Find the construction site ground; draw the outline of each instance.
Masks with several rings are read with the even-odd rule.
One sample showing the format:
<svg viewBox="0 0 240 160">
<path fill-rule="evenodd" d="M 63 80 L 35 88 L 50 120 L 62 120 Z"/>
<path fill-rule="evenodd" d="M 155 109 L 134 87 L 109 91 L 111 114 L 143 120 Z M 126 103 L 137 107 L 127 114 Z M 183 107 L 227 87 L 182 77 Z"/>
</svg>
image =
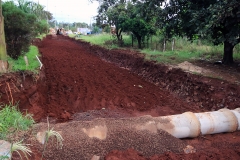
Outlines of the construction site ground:
<svg viewBox="0 0 240 160">
<path fill-rule="evenodd" d="M 97 118 L 108 118 L 117 119 L 149 115 L 153 117 L 180 114 L 189 111 L 196 113 L 197 112 L 215 111 L 223 108 L 234 109 L 240 107 L 240 68 L 237 64 L 232 66 L 214 65 L 209 62 L 196 61 L 196 64 L 183 63 L 178 66 L 166 66 L 149 61 L 144 60 L 144 55 L 136 51 L 128 49 L 124 50 L 116 49 L 110 50 L 81 41 L 63 36 L 53 36 L 49 35 L 41 42 L 37 42 L 43 66 L 38 74 L 34 74 L 27 72 L 8 73 L 0 76 L 0 100 L 2 104 L 14 103 L 18 103 L 21 111 L 31 113 L 40 126 L 46 126 L 48 116 L 51 125 L 55 127 L 70 131 L 68 136 L 64 136 L 64 142 L 68 148 L 73 147 L 70 154 L 68 149 L 58 150 L 53 149 L 50 145 L 44 159 L 61 159 L 88 159 L 82 158 L 79 152 L 73 153 L 82 143 L 71 143 L 70 138 L 75 136 L 77 129 L 77 123 L 84 121 L 93 121 Z M 127 148 L 123 146 L 115 147 L 113 144 L 110 148 L 99 146 L 93 147 L 104 148 L 106 154 L 101 157 L 101 159 L 112 160 L 133 160 L 190 159 L 240 159 L 240 132 L 226 133 L 211 135 L 203 135 L 195 138 L 177 139 L 168 135 L 163 131 L 161 135 L 165 136 L 164 146 L 156 153 L 152 145 L 142 145 L 141 142 L 134 143 Z M 31 145 L 33 153 L 30 159 L 41 159 L 42 148 L 38 145 Z M 192 146 L 196 149 L 195 153 L 185 154 L 182 149 L 186 145 Z M 197 70 L 192 74 L 190 69 L 193 65 Z M 130 137 L 134 138 L 134 134 L 129 134 Z M 18 159 L 17 154 L 12 157 Z M 25 140 L 29 143 L 33 142 L 30 140 Z M 119 132 L 121 132 L 121 126 L 119 126 Z M 205 72 L 207 76 L 202 76 Z M 63 155 L 72 155 L 67 157 Z"/>
</svg>

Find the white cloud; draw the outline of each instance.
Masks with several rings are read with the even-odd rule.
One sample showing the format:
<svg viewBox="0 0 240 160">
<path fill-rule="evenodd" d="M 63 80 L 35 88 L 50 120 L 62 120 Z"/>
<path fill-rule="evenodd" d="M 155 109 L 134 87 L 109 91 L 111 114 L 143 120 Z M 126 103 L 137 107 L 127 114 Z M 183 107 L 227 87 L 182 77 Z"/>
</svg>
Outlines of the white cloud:
<svg viewBox="0 0 240 160">
<path fill-rule="evenodd" d="M 43 0 L 33 0 L 31 1 L 38 2 L 42 5 L 45 6 L 45 10 L 46 10 L 52 13 L 54 18 L 58 21 L 60 22 L 64 21 L 65 22 L 84 22 L 88 24 L 89 24 L 91 20 L 91 23 L 93 23 L 93 21 L 92 17 L 97 15 L 97 12 L 98 2 L 94 2 L 92 3 L 88 0 Z"/>
</svg>

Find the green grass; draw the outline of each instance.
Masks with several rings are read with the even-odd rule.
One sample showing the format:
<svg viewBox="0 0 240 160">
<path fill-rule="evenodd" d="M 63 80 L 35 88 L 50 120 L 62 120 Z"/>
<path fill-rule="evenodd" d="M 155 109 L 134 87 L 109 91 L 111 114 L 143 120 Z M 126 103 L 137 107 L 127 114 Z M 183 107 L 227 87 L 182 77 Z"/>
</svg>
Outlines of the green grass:
<svg viewBox="0 0 240 160">
<path fill-rule="evenodd" d="M 11 135 L 11 134 L 15 134 L 19 131 L 28 130 L 34 123 L 34 121 L 31 115 L 28 114 L 24 115 L 17 109 L 17 106 L 11 105 L 4 105 L 0 106 L 0 139 L 7 140 L 7 137 Z"/>
<path fill-rule="evenodd" d="M 117 43 L 117 38 L 112 36 L 112 35 L 107 33 L 101 33 L 103 34 L 89 35 L 86 36 L 82 35 L 78 38 L 77 36 L 76 39 L 80 39 L 90 43 L 93 44 L 108 48 L 109 49 L 111 49 L 120 48 Z M 122 37 L 124 41 L 124 43 L 123 47 L 130 46 L 131 46 L 131 39 L 129 35 L 123 34 Z M 76 36 L 70 35 L 68 36 L 73 37 L 75 37 Z"/>
<path fill-rule="evenodd" d="M 39 35 L 35 38 L 40 38 L 42 40 L 44 40 L 42 39 L 46 37 L 46 34 L 42 34 L 40 35 Z"/>
<path fill-rule="evenodd" d="M 175 64 L 180 63 L 187 60 L 193 60 L 201 56 L 202 55 L 198 52 L 194 52 L 180 51 L 165 51 L 167 52 L 154 51 L 147 49 L 145 49 L 141 51 L 142 53 L 146 54 L 146 56 L 145 58 L 149 60 L 153 60 L 156 61 L 160 63 L 171 64 Z"/>
<path fill-rule="evenodd" d="M 10 58 L 9 59 L 8 61 L 11 66 L 11 70 L 14 71 L 26 71 L 26 70 L 34 72 L 38 72 L 38 69 L 40 65 L 36 57 L 36 55 L 40 55 L 38 53 L 38 48 L 35 46 L 30 46 L 30 49 L 28 53 L 26 53 L 26 55 L 28 59 L 29 66 L 26 66 L 26 64 L 24 60 L 24 56 L 21 56 L 17 59 L 19 60 L 15 60 Z"/>
<path fill-rule="evenodd" d="M 103 46 L 106 44 L 104 43 L 110 40 L 113 40 L 113 37 L 109 34 L 98 34 L 96 35 L 91 35 L 83 36 L 85 35 L 80 35 L 80 38 L 76 38 L 76 39 L 80 39 L 91 43 L 92 44 Z"/>
<path fill-rule="evenodd" d="M 72 38 L 75 38 L 76 36 L 76 34 L 69 34 L 68 36 Z"/>
<path fill-rule="evenodd" d="M 174 51 L 172 51 L 172 42 L 167 41 L 166 45 L 166 49 L 163 53 L 163 37 L 159 36 L 151 36 L 148 41 L 149 42 L 145 41 L 145 49 L 141 50 L 142 53 L 146 54 L 146 59 L 151 60 L 157 61 L 160 63 L 171 64 L 175 64 L 180 63 L 184 61 L 192 61 L 200 59 L 211 61 L 217 61 L 222 59 L 224 49 L 222 45 L 215 46 L 205 40 L 200 41 L 196 40 L 192 42 L 189 41 L 185 38 L 181 38 L 179 37 L 175 38 L 175 42 Z M 91 43 L 97 45 L 111 49 L 116 48 L 121 48 L 115 43 L 116 39 L 110 34 L 105 33 L 101 34 L 95 35 L 90 35 L 86 36 L 82 35 L 80 37 L 75 39 L 80 39 Z M 131 36 L 124 33 L 122 34 L 124 42 L 123 47 L 132 47 L 132 40 Z M 234 55 L 233 53 L 234 60 L 240 60 L 240 43 L 234 47 Z M 134 41 L 133 48 L 137 49 L 137 42 L 135 38 Z"/>
</svg>

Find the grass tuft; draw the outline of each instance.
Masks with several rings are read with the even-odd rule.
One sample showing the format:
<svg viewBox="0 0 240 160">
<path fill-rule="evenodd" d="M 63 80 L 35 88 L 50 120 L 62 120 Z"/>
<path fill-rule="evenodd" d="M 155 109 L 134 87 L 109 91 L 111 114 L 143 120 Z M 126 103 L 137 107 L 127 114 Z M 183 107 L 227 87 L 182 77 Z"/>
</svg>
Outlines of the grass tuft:
<svg viewBox="0 0 240 160">
<path fill-rule="evenodd" d="M 31 115 L 29 114 L 22 115 L 22 114 L 17 108 L 17 106 L 10 105 L 6 105 L 4 106 L 0 106 L 0 139 L 7 140 L 7 138 L 14 134 L 15 134 L 19 131 L 21 131 L 28 130 L 34 123 L 34 121 Z"/>
</svg>

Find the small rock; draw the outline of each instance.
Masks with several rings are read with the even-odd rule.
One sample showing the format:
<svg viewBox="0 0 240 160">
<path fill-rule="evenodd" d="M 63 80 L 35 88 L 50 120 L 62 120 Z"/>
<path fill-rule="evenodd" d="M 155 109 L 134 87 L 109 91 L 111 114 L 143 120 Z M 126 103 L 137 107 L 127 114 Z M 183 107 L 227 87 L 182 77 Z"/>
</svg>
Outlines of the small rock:
<svg viewBox="0 0 240 160">
<path fill-rule="evenodd" d="M 91 160 L 100 160 L 100 156 L 98 156 L 94 155 Z"/>
<path fill-rule="evenodd" d="M 11 148 L 11 144 L 9 142 L 2 140 L 0 140 L 0 159 L 2 157 L 6 157 L 6 159 L 9 158 L 7 159 L 11 159 L 11 155 L 10 152 Z"/>
<path fill-rule="evenodd" d="M 38 132 L 36 137 L 39 143 L 44 144 L 45 142 L 45 138 L 46 140 L 45 135 L 46 137 L 46 132 Z"/>
<path fill-rule="evenodd" d="M 184 153 L 188 154 L 191 153 L 195 153 L 196 151 L 197 150 L 193 147 L 189 145 L 187 145 L 185 149 L 184 147 Z"/>
</svg>

